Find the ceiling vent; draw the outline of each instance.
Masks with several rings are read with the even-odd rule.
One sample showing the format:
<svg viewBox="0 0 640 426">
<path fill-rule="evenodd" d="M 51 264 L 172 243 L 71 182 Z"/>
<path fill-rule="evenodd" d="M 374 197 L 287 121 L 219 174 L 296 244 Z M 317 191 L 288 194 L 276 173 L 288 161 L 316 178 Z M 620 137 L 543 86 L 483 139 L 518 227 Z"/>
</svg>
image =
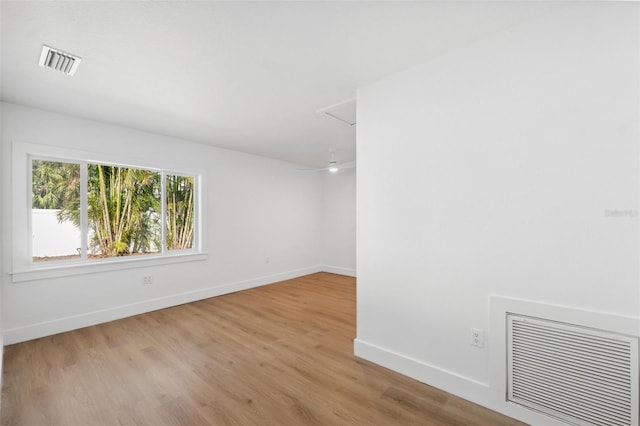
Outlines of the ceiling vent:
<svg viewBox="0 0 640 426">
<path fill-rule="evenodd" d="M 39 63 L 40 66 L 64 73 L 71 76 L 74 75 L 81 61 L 81 58 L 76 56 L 45 45 L 43 45 Z"/>
<path fill-rule="evenodd" d="M 351 98 L 329 106 L 317 110 L 317 113 L 322 113 L 331 118 L 339 121 L 352 127 L 356 125 L 356 98 Z"/>
</svg>

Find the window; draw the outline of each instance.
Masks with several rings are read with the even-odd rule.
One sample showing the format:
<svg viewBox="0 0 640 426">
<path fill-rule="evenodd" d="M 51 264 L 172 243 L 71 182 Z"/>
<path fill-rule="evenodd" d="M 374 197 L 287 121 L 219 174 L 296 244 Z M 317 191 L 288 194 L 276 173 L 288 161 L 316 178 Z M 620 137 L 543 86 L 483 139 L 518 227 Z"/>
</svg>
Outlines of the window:
<svg viewBox="0 0 640 426">
<path fill-rule="evenodd" d="M 69 275 L 59 270 L 101 264 L 129 263 L 155 258 L 166 264 L 167 259 L 202 254 L 200 192 L 201 172 L 176 172 L 174 168 L 121 165 L 108 159 L 104 161 L 88 160 L 89 155 L 73 151 L 30 144 L 14 143 L 14 190 L 16 204 L 14 208 L 14 276 L 26 272 L 55 268 L 58 276 Z M 22 195 L 20 180 L 29 182 L 30 193 Z M 21 197 L 30 205 L 30 214 L 21 210 Z M 22 235 L 27 242 L 19 241 Z M 26 167 L 15 167 L 26 163 Z"/>
<path fill-rule="evenodd" d="M 80 211 L 79 199 L 80 195 L 80 164 L 38 160 L 32 160 L 32 210 L 31 214 L 32 242 L 32 260 L 35 262 L 66 259 L 76 259 L 80 257 L 81 237 L 79 225 Z"/>
<path fill-rule="evenodd" d="M 194 193 L 194 177 L 175 175 L 167 175 L 165 187 L 166 191 L 166 249 L 173 250 L 187 249 L 192 247 L 193 241 L 194 211 L 193 207 Z"/>
<path fill-rule="evenodd" d="M 93 258 L 140 255 L 158 253 L 162 251 L 161 240 L 161 172 L 137 168 L 113 166 L 102 164 L 88 164 L 87 207 L 88 230 L 87 235 L 88 257 Z"/>
</svg>

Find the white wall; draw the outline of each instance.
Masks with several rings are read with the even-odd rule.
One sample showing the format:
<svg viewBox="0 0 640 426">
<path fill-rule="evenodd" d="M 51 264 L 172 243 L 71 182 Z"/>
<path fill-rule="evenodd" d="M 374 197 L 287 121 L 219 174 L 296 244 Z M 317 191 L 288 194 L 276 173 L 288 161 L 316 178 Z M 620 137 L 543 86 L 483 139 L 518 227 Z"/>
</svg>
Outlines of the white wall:
<svg viewBox="0 0 640 426">
<path fill-rule="evenodd" d="M 320 270 L 322 257 L 319 245 L 322 205 L 322 181 L 319 175 L 296 172 L 296 166 L 288 163 L 192 143 L 167 137 L 5 103 L 2 107 L 2 208 L 2 309 L 5 343 L 10 343 L 146 311 L 267 283 Z M 9 274 L 12 265 L 11 178 L 11 141 L 51 145 L 86 151 L 114 153 L 123 152 L 129 157 L 145 159 L 145 164 L 154 159 L 160 162 L 177 162 L 206 170 L 206 242 L 208 257 L 206 261 L 176 264 L 14 283 Z M 143 275 L 153 275 L 153 286 L 142 286 Z"/>
<path fill-rule="evenodd" d="M 352 276 L 356 276 L 356 174 L 355 169 L 344 169 L 334 173 L 325 172 L 323 182 L 322 239 L 321 237 L 323 262 L 325 271 Z"/>
<path fill-rule="evenodd" d="M 3 255 L 4 251 L 5 232 L 4 231 L 4 218 L 5 210 L 10 209 L 10 205 L 5 209 L 4 207 L 0 208 L 0 283 L 5 282 L 8 278 L 7 270 L 5 268 L 5 264 Z M 3 323 L 2 296 L 2 292 L 0 288 L 0 390 L 2 386 L 4 342 Z M 0 101 L 0 132 L 4 126 L 3 105 Z M 0 164 L 4 164 L 4 150 L 0 148 Z M 2 206 L 11 204 L 6 202 L 6 198 L 2 197 Z M 0 173 L 0 178 L 4 178 L 5 176 L 4 172 Z M 4 195 L 1 191 L 0 195 Z"/>
<path fill-rule="evenodd" d="M 637 332 L 640 315 L 638 221 L 639 19 L 637 3 L 568 3 L 566 9 L 498 34 L 361 89 L 358 96 L 358 226 L 358 308 L 356 354 L 537 425 L 553 423 L 507 407 L 489 361 L 505 329 L 489 329 L 489 296 L 494 295 L 574 308 L 632 321 Z M 486 348 L 470 347 L 470 329 L 474 326 L 489 331 Z M 613 216 L 615 210 L 628 213 Z"/>
</svg>

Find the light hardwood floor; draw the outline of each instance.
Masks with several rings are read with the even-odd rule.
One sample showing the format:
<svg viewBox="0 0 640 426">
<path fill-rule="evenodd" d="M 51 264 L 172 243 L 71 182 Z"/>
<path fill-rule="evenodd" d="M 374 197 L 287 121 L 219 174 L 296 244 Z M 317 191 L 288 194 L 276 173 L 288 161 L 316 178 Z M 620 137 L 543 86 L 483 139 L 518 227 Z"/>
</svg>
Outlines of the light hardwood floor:
<svg viewBox="0 0 640 426">
<path fill-rule="evenodd" d="M 353 356 L 352 340 L 355 336 L 355 279 L 323 272 L 271 285 L 175 307 L 6 347 L 4 358 L 1 422 L 5 425 L 277 425 L 514 425 L 521 423 Z"/>
</svg>

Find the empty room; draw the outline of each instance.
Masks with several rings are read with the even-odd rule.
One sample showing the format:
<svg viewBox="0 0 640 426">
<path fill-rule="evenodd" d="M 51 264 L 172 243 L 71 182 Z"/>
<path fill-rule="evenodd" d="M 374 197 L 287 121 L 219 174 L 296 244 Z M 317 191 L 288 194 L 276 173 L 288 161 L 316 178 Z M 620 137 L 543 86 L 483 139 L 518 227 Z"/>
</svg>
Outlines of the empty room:
<svg viewBox="0 0 640 426">
<path fill-rule="evenodd" d="M 634 2 L 576 1 L 0 1 L 0 365 L 2 425 L 528 425 L 640 426 L 640 227 L 640 4 Z"/>
</svg>

